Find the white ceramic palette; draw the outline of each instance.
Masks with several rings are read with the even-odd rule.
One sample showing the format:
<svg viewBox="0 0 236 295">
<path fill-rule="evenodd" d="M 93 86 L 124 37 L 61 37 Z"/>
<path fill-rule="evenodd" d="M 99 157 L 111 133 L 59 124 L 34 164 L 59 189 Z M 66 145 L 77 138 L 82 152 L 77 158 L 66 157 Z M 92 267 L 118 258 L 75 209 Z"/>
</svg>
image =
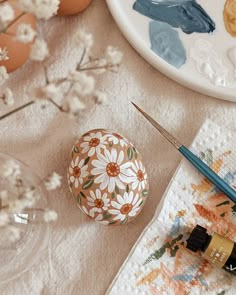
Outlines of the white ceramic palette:
<svg viewBox="0 0 236 295">
<path fill-rule="evenodd" d="M 140 0 L 106 0 L 109 8 L 118 25 L 123 33 L 136 50 L 150 63 L 160 71 L 174 80 L 194 90 L 198 91 L 207 95 L 236 102 L 236 31 L 236 27 L 228 20 L 233 18 L 232 22 L 236 21 L 236 1 L 232 0 L 219 0 L 215 2 L 210 0 Z M 189 26 L 187 22 L 191 19 L 191 15 L 184 18 L 189 12 L 195 14 L 195 19 Z M 175 15 L 175 11 L 186 14 L 183 16 Z M 180 10 L 175 10 L 173 6 L 180 8 Z M 135 9 L 132 7 L 136 5 Z"/>
</svg>

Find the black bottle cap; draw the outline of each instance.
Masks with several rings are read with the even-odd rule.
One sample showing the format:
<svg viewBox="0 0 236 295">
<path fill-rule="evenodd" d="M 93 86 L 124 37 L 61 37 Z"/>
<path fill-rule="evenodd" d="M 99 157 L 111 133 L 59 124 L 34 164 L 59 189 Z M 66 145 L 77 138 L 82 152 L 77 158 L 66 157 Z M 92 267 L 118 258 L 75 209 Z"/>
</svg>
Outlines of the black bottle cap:
<svg viewBox="0 0 236 295">
<path fill-rule="evenodd" d="M 193 229 L 193 230 L 188 240 L 187 239 L 187 244 L 186 248 L 192 251 L 192 252 L 196 252 L 199 250 L 204 251 L 208 243 L 210 237 L 207 233 L 207 230 L 204 228 L 198 225 Z"/>
</svg>

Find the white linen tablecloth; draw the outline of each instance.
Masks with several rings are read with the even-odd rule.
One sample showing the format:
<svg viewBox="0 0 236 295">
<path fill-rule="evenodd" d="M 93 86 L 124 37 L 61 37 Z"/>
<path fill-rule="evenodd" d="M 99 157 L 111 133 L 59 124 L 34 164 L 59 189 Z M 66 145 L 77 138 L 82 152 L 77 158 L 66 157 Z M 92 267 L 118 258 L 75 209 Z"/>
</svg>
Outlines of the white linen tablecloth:
<svg viewBox="0 0 236 295">
<path fill-rule="evenodd" d="M 56 61 L 49 72 L 50 78 L 62 76 L 74 62 L 78 52 L 71 50 L 71 41 L 73 33 L 83 26 L 95 34 L 95 53 L 100 54 L 104 46 L 111 45 L 119 47 L 124 53 L 123 64 L 118 74 L 107 74 L 100 78 L 99 84 L 108 94 L 109 100 L 106 105 L 93 107 L 85 112 L 78 124 L 69 121 L 67 117 L 56 110 L 52 105 L 41 111 L 40 106 L 35 105 L 0 122 L 0 151 L 17 157 L 32 167 L 42 177 L 46 177 L 51 171 L 56 171 L 64 176 L 63 185 L 59 192 L 51 194 L 52 207 L 59 212 L 59 221 L 54 225 L 48 246 L 42 254 L 40 260 L 23 275 L 0 288 L 0 295 L 40 295 L 69 294 L 74 287 L 77 294 L 95 295 L 104 294 L 141 232 L 151 219 L 162 196 L 180 160 L 180 156 L 135 110 L 129 102 L 133 100 L 156 118 L 163 125 L 187 145 L 190 144 L 196 132 L 207 117 L 229 128 L 234 128 L 236 123 L 236 104 L 211 98 L 197 93 L 177 84 L 160 73 L 139 56 L 122 35 L 109 12 L 104 1 L 94 0 L 92 4 L 83 14 L 73 17 L 57 17 L 39 26 L 42 33 L 48 41 L 50 50 Z M 72 145 L 81 134 L 91 129 L 99 127 L 112 129 L 124 135 L 137 146 L 142 155 L 148 171 L 150 183 L 150 193 L 143 211 L 135 221 L 128 225 L 117 227 L 107 227 L 96 224 L 81 213 L 67 187 L 66 170 Z M 29 62 L 20 70 L 12 74 L 9 84 L 17 95 L 17 106 L 28 101 L 27 88 L 38 83 L 43 83 L 43 69 L 37 64 Z M 1 105 L 0 114 L 10 109 Z"/>
</svg>

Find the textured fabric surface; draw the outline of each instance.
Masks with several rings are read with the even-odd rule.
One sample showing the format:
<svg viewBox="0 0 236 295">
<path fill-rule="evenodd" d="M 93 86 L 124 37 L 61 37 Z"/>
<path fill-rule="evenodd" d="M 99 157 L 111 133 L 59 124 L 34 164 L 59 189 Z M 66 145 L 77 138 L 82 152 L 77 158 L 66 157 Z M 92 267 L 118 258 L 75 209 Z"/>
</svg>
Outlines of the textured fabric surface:
<svg viewBox="0 0 236 295">
<path fill-rule="evenodd" d="M 141 236 L 126 261 L 107 293 L 108 295 L 132 294 L 194 295 L 202 294 L 207 295 L 226 294 L 231 295 L 235 294 L 236 287 L 233 275 L 209 264 L 198 255 L 186 250 L 184 245 L 192 228 L 198 224 L 208 229 L 208 232 L 216 232 L 235 241 L 236 223 L 234 201 L 233 203 L 210 183 L 206 182 L 203 176 L 184 159 L 178 169 L 163 197 L 161 209 L 157 210 L 156 215 Z M 193 143 L 192 149 L 225 180 L 234 188 L 236 181 L 235 164 L 236 158 L 234 140 L 235 134 L 226 129 L 221 128 L 207 119 Z"/>
<path fill-rule="evenodd" d="M 123 37 L 112 18 L 103 0 L 94 0 L 92 4 L 82 15 L 66 18 L 55 18 L 46 23 L 39 23 L 39 29 L 47 39 L 55 61 L 49 72 L 51 78 L 65 74 L 69 66 L 73 65 L 77 52 L 71 49 L 71 38 L 73 33 L 83 26 L 95 34 L 96 44 L 95 54 L 99 54 L 106 45 L 118 46 L 124 53 L 124 63 L 118 75 L 109 74 L 102 77 L 99 82 L 101 88 L 107 91 L 109 98 L 108 104 L 104 106 L 95 106 L 85 112 L 78 124 L 72 123 L 62 114 L 58 113 L 52 105 L 42 111 L 39 106 L 34 105 L 23 111 L 0 122 L 0 151 L 15 156 L 31 166 L 42 178 L 55 169 L 65 177 L 62 190 L 51 195 L 52 206 L 59 212 L 59 221 L 54 227 L 47 249 L 42 253 L 40 261 L 17 279 L 0 288 L 0 294 L 9 295 L 70 294 L 70 289 L 76 287 L 76 293 L 89 295 L 104 294 L 140 234 L 152 218 L 160 199 L 180 161 L 181 157 L 134 109 L 129 102 L 133 100 L 156 118 L 164 126 L 172 132 L 187 145 L 191 143 L 195 134 L 207 117 L 217 122 L 235 128 L 236 104 L 214 99 L 190 90 L 173 82 L 156 70 L 140 57 Z M 108 128 L 121 133 L 136 145 L 143 157 L 150 178 L 150 193 L 143 211 L 135 221 L 122 227 L 105 227 L 97 225 L 80 212 L 68 189 L 66 181 L 66 170 L 72 145 L 82 133 L 97 127 Z M 43 69 L 36 64 L 29 62 L 23 68 L 12 75 L 9 83 L 17 95 L 17 106 L 31 99 L 27 93 L 27 87 L 43 82 Z M 0 111 L 1 115 L 9 109 L 2 106 Z"/>
</svg>

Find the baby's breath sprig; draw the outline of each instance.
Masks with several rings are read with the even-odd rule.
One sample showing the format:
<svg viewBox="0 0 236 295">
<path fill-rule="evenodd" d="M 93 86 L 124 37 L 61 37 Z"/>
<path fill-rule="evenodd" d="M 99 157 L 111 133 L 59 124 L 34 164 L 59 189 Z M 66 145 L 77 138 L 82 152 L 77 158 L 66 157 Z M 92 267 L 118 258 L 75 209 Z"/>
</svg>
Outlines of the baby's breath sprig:
<svg viewBox="0 0 236 295">
<path fill-rule="evenodd" d="M 73 38 L 73 43 L 77 49 L 81 52 L 78 61 L 73 69 L 69 70 L 66 76 L 55 80 L 50 80 L 47 74 L 48 70 L 49 69 L 45 68 L 45 84 L 42 86 L 30 89 L 28 94 L 32 97 L 32 101 L 11 112 L 0 117 L 0 120 L 36 102 L 41 101 L 53 104 L 59 111 L 67 114 L 73 118 L 78 118 L 80 114 L 86 107 L 86 102 L 88 98 L 92 98 L 95 103 L 101 104 L 107 101 L 106 93 L 96 88 L 96 76 L 108 72 L 117 72 L 122 60 L 123 54 L 118 50 L 112 46 L 108 46 L 100 58 L 94 58 L 91 53 L 94 42 L 93 35 L 81 29 Z M 0 67 L 0 81 L 8 78 L 8 76 L 4 69 Z M 36 50 L 35 49 L 34 60 L 41 60 L 42 49 Z M 6 95 L 0 95 L 3 101 L 7 103 Z M 44 58 L 48 55 L 48 51 L 44 56 Z M 10 100 L 8 99 L 8 105 Z"/>
</svg>

